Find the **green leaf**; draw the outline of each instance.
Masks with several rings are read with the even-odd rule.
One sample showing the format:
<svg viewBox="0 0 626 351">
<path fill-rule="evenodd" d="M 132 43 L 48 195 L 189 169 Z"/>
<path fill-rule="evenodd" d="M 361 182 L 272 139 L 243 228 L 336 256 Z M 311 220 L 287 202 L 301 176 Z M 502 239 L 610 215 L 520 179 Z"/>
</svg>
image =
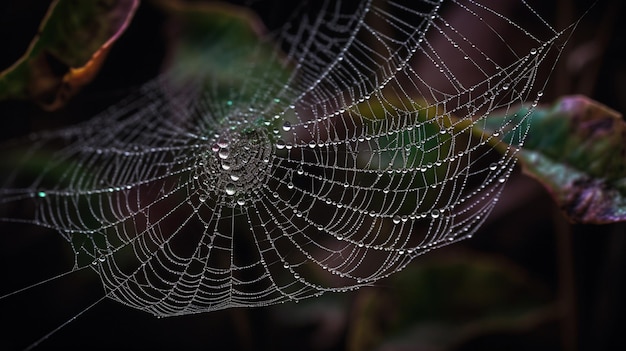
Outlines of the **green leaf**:
<svg viewBox="0 0 626 351">
<path fill-rule="evenodd" d="M 264 39 L 264 27 L 260 19 L 255 14 L 244 8 L 223 3 L 188 3 L 177 1 L 160 1 L 157 2 L 170 19 L 170 54 L 166 61 L 167 69 L 174 84 L 188 85 L 189 81 L 200 82 L 204 93 L 210 94 L 213 101 L 220 103 L 229 103 L 228 107 L 237 108 L 230 103 L 237 103 L 249 106 L 253 95 L 258 96 L 257 89 L 268 89 L 268 86 L 277 86 L 266 81 L 262 82 L 253 81 L 257 77 L 270 77 L 273 83 L 278 82 L 284 83 L 289 77 L 292 70 L 278 53 L 273 41 Z M 264 105 L 272 105 L 278 103 L 273 97 Z M 235 94 L 237 102 L 229 101 Z"/>
<path fill-rule="evenodd" d="M 39 34 L 34 38 L 25 54 L 10 67 L 0 73 L 0 100 L 9 99 L 32 99 L 45 108 L 52 110 L 61 107 L 82 87 L 91 81 L 99 70 L 113 44 L 125 30 L 132 18 L 140 0 L 81 1 L 83 0 L 56 0 L 51 5 L 39 29 Z"/>
<path fill-rule="evenodd" d="M 522 108 L 517 114 L 517 118 L 528 115 L 527 123 L 530 123 L 530 129 L 523 148 L 518 155 L 525 173 L 538 180 L 546 187 L 560 207 L 572 222 L 599 224 L 626 221 L 626 124 L 619 113 L 583 96 L 570 96 L 562 98 L 550 107 L 539 107 L 529 113 L 528 109 Z M 513 132 L 509 132 L 502 137 L 505 142 L 512 138 Z"/>
</svg>

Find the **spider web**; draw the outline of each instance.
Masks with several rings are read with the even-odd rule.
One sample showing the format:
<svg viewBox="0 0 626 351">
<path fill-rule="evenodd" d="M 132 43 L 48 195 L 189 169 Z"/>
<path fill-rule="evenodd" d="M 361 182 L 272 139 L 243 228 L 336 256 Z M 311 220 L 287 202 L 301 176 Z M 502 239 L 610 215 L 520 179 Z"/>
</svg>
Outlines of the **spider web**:
<svg viewBox="0 0 626 351">
<path fill-rule="evenodd" d="M 234 78 L 195 66 L 196 78 L 172 72 L 156 79 L 129 98 L 86 123 L 60 131 L 41 133 L 30 138 L 28 151 L 2 161 L 13 170 L 3 172 L 0 205 L 4 220 L 55 229 L 70 243 L 75 256 L 73 271 L 87 268 L 99 275 L 107 297 L 158 316 L 182 315 L 240 306 L 263 306 L 371 285 L 402 269 L 416 257 L 434 249 L 470 237 L 494 207 L 515 162 L 514 157 L 527 132 L 526 115 L 515 115 L 519 104 L 535 107 L 545 80 L 535 80 L 544 60 L 551 66 L 550 51 L 558 51 L 564 32 L 556 31 L 523 0 L 514 5 L 523 25 L 499 13 L 497 1 L 425 1 L 331 2 L 304 5 L 282 26 L 245 51 L 253 58 L 235 69 L 240 73 Z M 510 136 L 507 144 L 500 143 L 497 136 L 506 132 Z M 494 110 L 500 117 L 498 127 L 492 129 Z M 490 152 L 496 144 L 505 152 Z"/>
</svg>

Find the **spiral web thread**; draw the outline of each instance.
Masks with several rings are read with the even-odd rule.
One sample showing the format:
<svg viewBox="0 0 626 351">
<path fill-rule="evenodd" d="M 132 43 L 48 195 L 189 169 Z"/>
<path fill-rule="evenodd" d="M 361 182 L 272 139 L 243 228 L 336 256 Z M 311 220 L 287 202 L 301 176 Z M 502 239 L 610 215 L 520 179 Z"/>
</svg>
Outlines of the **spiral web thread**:
<svg viewBox="0 0 626 351">
<path fill-rule="evenodd" d="M 525 115 L 515 115 L 518 104 L 536 105 L 543 82 L 535 84 L 539 68 L 564 34 L 553 29 L 524 0 L 515 5 L 523 26 L 487 6 L 497 1 L 399 1 L 363 2 L 355 6 L 331 1 L 302 9 L 282 27 L 250 51 L 264 55 L 264 60 L 247 60 L 247 66 L 238 68 L 247 79 L 235 82 L 208 77 L 197 84 L 180 84 L 166 75 L 144 86 L 137 94 L 86 123 L 72 128 L 35 135 L 15 171 L 3 175 L 5 185 L 0 191 L 0 207 L 4 220 L 48 227 L 62 233 L 76 254 L 74 270 L 90 268 L 100 276 L 107 297 L 159 316 L 188 314 L 239 306 L 262 306 L 370 285 L 404 268 L 412 259 L 431 250 L 472 236 L 494 206 L 514 163 L 514 156 L 526 133 Z M 502 132 L 511 138 L 501 154 L 490 151 Z M 44 169 L 32 175 L 29 163 L 46 158 Z M 16 207 L 31 216 L 7 214 Z M 464 15 L 463 21 L 455 21 L 449 14 Z M 494 110 L 500 118 L 497 127 L 493 127 Z"/>
</svg>

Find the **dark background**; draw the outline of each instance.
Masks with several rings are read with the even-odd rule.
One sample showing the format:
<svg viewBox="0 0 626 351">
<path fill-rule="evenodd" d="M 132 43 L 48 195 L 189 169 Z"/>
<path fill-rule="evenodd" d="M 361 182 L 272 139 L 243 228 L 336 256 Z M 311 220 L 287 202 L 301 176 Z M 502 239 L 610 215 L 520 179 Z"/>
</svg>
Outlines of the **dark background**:
<svg viewBox="0 0 626 351">
<path fill-rule="evenodd" d="M 517 173 L 510 181 L 498 206 L 482 230 L 472 239 L 437 251 L 417 259 L 414 264 L 459 252 L 480 257 L 487 255 L 517 266 L 546 290 L 546 296 L 565 311 L 557 317 L 516 332 L 495 330 L 477 333 L 466 338 L 454 349 L 563 350 L 604 350 L 624 347 L 623 335 L 626 325 L 626 233 L 625 224 L 599 225 L 573 225 L 569 224 L 540 185 Z M 116 349 L 313 350 L 317 349 L 340 350 L 354 347 L 350 337 L 354 313 L 365 290 L 386 289 L 391 286 L 382 281 L 379 287 L 301 303 L 299 307 L 285 306 L 251 309 L 234 309 L 190 316 L 159 319 L 108 300 L 101 301 L 44 342 L 39 349 Z M 0 141 L 26 135 L 30 132 L 66 126 L 86 120 L 158 74 L 165 51 L 162 35 L 165 17 L 150 4 L 144 3 L 127 31 L 115 46 L 97 79 L 61 110 L 46 113 L 30 102 L 8 101 L 0 102 Z M 622 0 L 597 1 L 583 18 L 551 78 L 544 100 L 548 102 L 566 94 L 584 94 L 621 112 L 626 111 L 626 38 L 621 27 L 626 12 Z M 87 270 L 69 275 L 28 291 L 0 300 L 1 312 L 0 349 L 21 349 L 71 318 L 103 295 L 96 274 Z M 68 244 L 58 235 L 45 229 L 0 223 L 0 292 L 6 293 L 71 269 L 72 254 Z M 49 4 L 45 1 L 21 0 L 0 3 L 1 70 L 6 68 L 24 52 Z M 538 1 L 535 5 L 554 24 L 570 23 L 591 6 L 589 1 Z M 261 16 L 270 27 L 277 26 L 291 9 L 278 1 L 259 2 L 246 1 L 259 9 Z M 388 340 L 380 348 L 412 350 L 410 345 L 399 346 Z"/>
</svg>

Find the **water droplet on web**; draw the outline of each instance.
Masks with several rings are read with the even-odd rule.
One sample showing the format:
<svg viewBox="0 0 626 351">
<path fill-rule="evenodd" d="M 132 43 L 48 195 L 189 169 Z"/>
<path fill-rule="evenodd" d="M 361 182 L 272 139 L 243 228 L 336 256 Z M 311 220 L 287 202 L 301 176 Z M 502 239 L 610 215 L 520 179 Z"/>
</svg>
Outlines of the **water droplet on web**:
<svg viewBox="0 0 626 351">
<path fill-rule="evenodd" d="M 239 175 L 235 173 L 231 173 L 229 176 L 232 181 L 237 181 L 241 178 L 240 177 Z"/>
<path fill-rule="evenodd" d="M 39 191 L 37 194 L 38 197 L 43 198 L 47 196 L 46 192 L 42 191 Z"/>
<path fill-rule="evenodd" d="M 225 193 L 228 195 L 234 195 L 236 192 L 236 188 L 234 184 L 230 183 L 228 183 L 225 187 Z"/>
<path fill-rule="evenodd" d="M 537 50 L 536 48 L 532 48 L 530 51 L 530 54 L 533 55 L 537 54 Z"/>
<path fill-rule="evenodd" d="M 245 204 L 245 199 L 241 198 L 237 200 L 237 204 L 241 206 L 244 206 Z"/>
<path fill-rule="evenodd" d="M 199 201 L 201 202 L 205 202 L 207 200 L 207 196 L 206 194 L 203 194 L 199 195 Z"/>
<path fill-rule="evenodd" d="M 214 152 L 218 152 L 220 149 L 219 145 L 216 143 L 217 144 L 213 144 L 211 150 Z"/>
<path fill-rule="evenodd" d="M 284 149 L 286 145 L 284 141 L 281 139 L 279 139 L 276 143 L 276 148 L 280 150 L 280 149 Z"/>
<path fill-rule="evenodd" d="M 223 159 L 227 159 L 229 157 L 230 153 L 230 152 L 228 148 L 223 148 L 219 150 L 218 154 L 219 158 Z"/>
<path fill-rule="evenodd" d="M 431 217 L 435 219 L 439 217 L 441 213 L 440 212 L 438 209 L 433 209 L 431 212 Z"/>
<path fill-rule="evenodd" d="M 312 142 L 311 140 L 308 144 L 308 146 L 311 148 L 315 148 L 317 144 L 316 142 L 312 140 Z"/>
<path fill-rule="evenodd" d="M 294 184 L 291 182 L 290 181 L 287 185 L 288 190 L 289 189 L 293 189 L 294 188 Z"/>
<path fill-rule="evenodd" d="M 495 171 L 498 167 L 497 163 L 491 163 L 489 167 L 489 169 L 493 171 L 494 169 Z"/>
<path fill-rule="evenodd" d="M 298 167 L 297 172 L 298 175 L 302 175 L 304 172 L 303 168 L 302 167 Z"/>
<path fill-rule="evenodd" d="M 401 221 L 401 217 L 399 215 L 395 215 L 393 218 L 393 223 L 395 224 L 399 224 Z"/>
<path fill-rule="evenodd" d="M 230 163 L 226 162 L 222 162 L 221 167 L 224 170 L 230 170 L 231 168 L 231 167 Z"/>
<path fill-rule="evenodd" d="M 290 122 L 286 121 L 285 121 L 282 126 L 283 131 L 285 131 L 286 132 L 291 130 L 291 126 Z"/>
<path fill-rule="evenodd" d="M 217 142 L 217 146 L 219 146 L 221 148 L 227 148 L 229 145 L 229 141 L 226 139 L 221 139 Z"/>
</svg>

